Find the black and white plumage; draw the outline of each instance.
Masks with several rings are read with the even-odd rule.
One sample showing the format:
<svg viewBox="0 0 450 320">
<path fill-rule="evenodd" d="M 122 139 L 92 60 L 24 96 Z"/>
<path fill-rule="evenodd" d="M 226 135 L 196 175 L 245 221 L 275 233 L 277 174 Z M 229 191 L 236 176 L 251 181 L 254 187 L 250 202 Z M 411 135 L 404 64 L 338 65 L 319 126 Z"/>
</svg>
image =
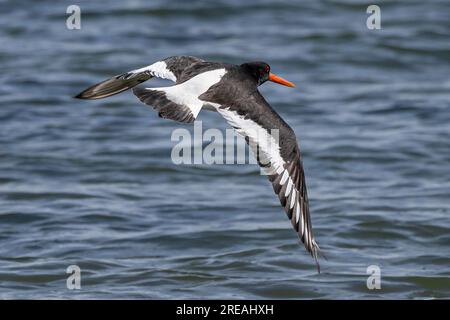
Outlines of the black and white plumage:
<svg viewBox="0 0 450 320">
<path fill-rule="evenodd" d="M 262 62 L 254 62 L 236 65 L 214 62 L 208 62 L 198 58 L 187 56 L 173 56 L 144 67 L 119 75 L 95 85 L 80 93 L 76 98 L 87 99 L 97 99 L 107 97 L 134 87 L 133 92 L 142 102 L 153 107 L 161 117 L 187 123 L 193 122 L 202 108 L 218 112 L 238 133 L 244 137 L 256 156 L 259 164 L 268 176 L 278 197 L 299 237 L 315 260 L 320 271 L 318 260 L 319 248 L 313 235 L 305 177 L 299 148 L 294 131 L 288 125 L 270 106 L 258 90 L 258 86 L 268 80 L 289 86 L 295 85 L 271 73 L 269 65 Z M 160 88 L 142 88 L 137 85 L 154 77 L 172 80 L 176 85 Z"/>
</svg>

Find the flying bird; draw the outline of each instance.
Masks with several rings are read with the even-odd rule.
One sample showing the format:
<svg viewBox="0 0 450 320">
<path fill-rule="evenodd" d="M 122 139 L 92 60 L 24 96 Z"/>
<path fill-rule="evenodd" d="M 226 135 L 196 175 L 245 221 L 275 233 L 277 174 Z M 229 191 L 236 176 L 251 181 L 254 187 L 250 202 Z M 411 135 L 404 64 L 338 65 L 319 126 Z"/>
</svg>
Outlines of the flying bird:
<svg viewBox="0 0 450 320">
<path fill-rule="evenodd" d="M 267 174 L 278 197 L 300 239 L 315 261 L 319 272 L 320 268 L 318 261 L 319 248 L 313 235 L 305 177 L 299 146 L 294 131 L 273 109 L 258 90 L 258 86 L 268 81 L 294 88 L 294 84 L 270 72 L 270 66 L 264 62 L 250 62 L 239 65 L 205 61 L 191 56 L 172 56 L 145 67 L 133 70 L 113 77 L 90 87 L 79 94 L 74 98 L 87 99 L 96 99 L 105 98 L 133 88 L 133 93 L 144 103 L 156 110 L 160 117 L 186 123 L 194 122 L 202 108 L 217 112 L 247 141 L 263 171 Z M 154 77 L 171 80 L 176 85 L 166 87 L 144 88 L 137 85 Z"/>
</svg>

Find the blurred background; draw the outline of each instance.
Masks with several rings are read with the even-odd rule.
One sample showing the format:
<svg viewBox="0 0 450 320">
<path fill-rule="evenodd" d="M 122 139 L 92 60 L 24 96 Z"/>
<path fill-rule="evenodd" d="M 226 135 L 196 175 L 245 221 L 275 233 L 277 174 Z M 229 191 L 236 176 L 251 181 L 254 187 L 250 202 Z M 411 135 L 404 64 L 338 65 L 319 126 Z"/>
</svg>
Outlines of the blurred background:
<svg viewBox="0 0 450 320">
<path fill-rule="evenodd" d="M 369 30 L 366 26 L 368 0 L 257 1 L 162 1 L 14 1 L 0 1 L 0 298 L 217 298 L 291 299 L 310 298 L 450 298 L 450 63 L 450 1 L 376 1 L 381 9 L 381 30 Z M 316 238 L 329 260 L 322 260 L 322 274 L 318 274 L 311 258 L 299 243 L 268 181 L 255 165 L 175 166 L 170 159 L 173 129 L 194 127 L 162 119 L 129 92 L 105 100 L 81 101 L 70 98 L 86 87 L 111 76 L 146 65 L 171 55 L 193 55 L 209 60 L 237 63 L 258 60 L 268 61 L 274 72 L 297 84 L 298 91 L 268 83 L 259 88 L 265 97 L 297 133 L 303 154 Z M 66 289 L 66 268 L 73 263 L 81 268 L 81 290 Z M 66 29 L 67 7 L 74 4 L 81 7 L 81 30 Z M 370 264 L 381 269 L 381 290 L 368 290 L 366 284 Z M 219 115 L 202 111 L 203 128 L 228 128 Z"/>
</svg>

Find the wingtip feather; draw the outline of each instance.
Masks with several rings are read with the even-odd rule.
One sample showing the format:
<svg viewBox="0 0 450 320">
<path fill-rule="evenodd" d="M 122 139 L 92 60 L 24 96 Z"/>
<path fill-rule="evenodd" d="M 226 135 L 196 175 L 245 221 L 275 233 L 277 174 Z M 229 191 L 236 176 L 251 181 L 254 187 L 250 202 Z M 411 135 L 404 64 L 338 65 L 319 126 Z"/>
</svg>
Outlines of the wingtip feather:
<svg viewBox="0 0 450 320">
<path fill-rule="evenodd" d="M 313 238 L 311 247 L 309 248 L 310 250 L 311 256 L 313 257 L 316 264 L 319 275 L 321 273 L 321 269 L 319 261 L 319 257 L 323 257 L 326 261 L 327 259 L 325 255 L 319 246 Z"/>
</svg>

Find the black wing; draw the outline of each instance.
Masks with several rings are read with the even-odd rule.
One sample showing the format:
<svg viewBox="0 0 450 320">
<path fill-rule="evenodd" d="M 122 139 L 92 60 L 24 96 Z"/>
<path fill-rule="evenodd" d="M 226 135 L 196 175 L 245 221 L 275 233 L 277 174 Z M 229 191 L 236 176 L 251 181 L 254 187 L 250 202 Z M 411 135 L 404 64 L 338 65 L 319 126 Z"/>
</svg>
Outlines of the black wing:
<svg viewBox="0 0 450 320">
<path fill-rule="evenodd" d="M 221 106 L 218 111 L 240 135 L 244 136 L 257 159 L 260 166 L 268 176 L 278 197 L 299 237 L 316 262 L 320 273 L 320 266 L 318 262 L 319 247 L 314 239 L 311 220 L 305 175 L 302 163 L 300 151 L 294 132 L 271 107 L 257 90 L 243 99 L 237 99 Z"/>
<path fill-rule="evenodd" d="M 154 63 L 148 66 L 130 71 L 123 74 L 117 75 L 111 78 L 96 84 L 88 88 L 75 96 L 75 98 L 84 99 L 99 99 L 108 97 L 122 92 L 134 87 L 139 84 L 148 80 L 154 77 L 171 80 L 177 83 L 183 71 L 184 70 L 199 62 L 203 62 L 203 60 L 195 57 L 187 56 L 173 56 Z"/>
</svg>

